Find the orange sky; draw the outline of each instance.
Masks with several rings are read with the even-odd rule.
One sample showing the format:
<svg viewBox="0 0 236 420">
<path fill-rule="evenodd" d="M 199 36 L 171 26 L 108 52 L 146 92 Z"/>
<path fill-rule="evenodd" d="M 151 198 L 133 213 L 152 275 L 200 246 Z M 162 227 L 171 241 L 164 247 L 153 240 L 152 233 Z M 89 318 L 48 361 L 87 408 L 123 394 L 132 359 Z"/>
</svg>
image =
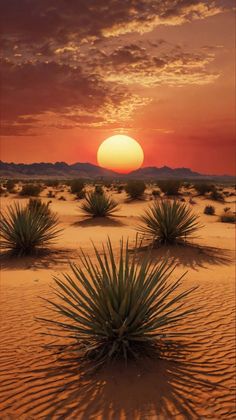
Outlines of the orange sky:
<svg viewBox="0 0 236 420">
<path fill-rule="evenodd" d="M 97 0 L 74 2 L 70 6 L 61 0 L 44 0 L 33 3 L 30 9 L 26 0 L 21 0 L 21 4 L 16 0 L 3 0 L 0 12 L 3 18 L 4 52 L 1 65 L 2 73 L 1 116 L 2 121 L 1 160 L 27 163 L 43 161 L 90 162 L 95 164 L 98 146 L 106 138 L 118 133 L 126 134 L 134 138 L 142 145 L 145 157 L 143 166 L 155 166 L 188 167 L 199 172 L 211 174 L 234 174 L 235 164 L 234 31 L 233 1 L 227 0 L 212 1 L 180 0 L 163 2 L 158 0 L 123 1 L 113 0 Z"/>
</svg>

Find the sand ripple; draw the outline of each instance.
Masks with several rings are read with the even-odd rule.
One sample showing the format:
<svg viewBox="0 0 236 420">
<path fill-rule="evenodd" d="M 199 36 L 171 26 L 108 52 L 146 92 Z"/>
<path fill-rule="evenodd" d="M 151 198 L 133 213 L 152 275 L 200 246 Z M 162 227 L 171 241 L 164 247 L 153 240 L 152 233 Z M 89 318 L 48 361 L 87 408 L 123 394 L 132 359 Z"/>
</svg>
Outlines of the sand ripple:
<svg viewBox="0 0 236 420">
<path fill-rule="evenodd" d="M 2 281 L 1 304 L 1 315 L 0 372 L 1 380 L 0 419 L 141 419 L 235 419 L 234 402 L 234 363 L 235 359 L 234 346 L 234 290 L 232 281 L 220 283 L 210 279 L 199 287 L 189 299 L 189 305 L 200 304 L 201 308 L 198 313 L 189 317 L 188 324 L 184 323 L 179 329 L 187 334 L 184 342 L 169 347 L 168 351 L 163 351 L 160 360 L 129 366 L 112 366 L 90 378 L 83 379 L 78 372 L 78 364 L 74 356 L 68 353 L 64 357 L 53 355 L 50 350 L 41 346 L 52 341 L 49 337 L 41 335 L 45 328 L 34 319 L 34 315 L 48 316 L 48 311 L 37 296 L 50 296 L 49 281 L 39 282 L 36 271 L 33 280 L 8 283 Z"/>
</svg>

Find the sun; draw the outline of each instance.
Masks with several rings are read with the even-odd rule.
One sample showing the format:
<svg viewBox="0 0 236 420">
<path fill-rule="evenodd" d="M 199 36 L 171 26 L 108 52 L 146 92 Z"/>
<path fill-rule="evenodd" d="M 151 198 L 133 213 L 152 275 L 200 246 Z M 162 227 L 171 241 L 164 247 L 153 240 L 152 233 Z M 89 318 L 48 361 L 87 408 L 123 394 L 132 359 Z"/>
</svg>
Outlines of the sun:
<svg viewBox="0 0 236 420">
<path fill-rule="evenodd" d="M 99 166 L 121 173 L 128 173 L 132 171 L 140 168 L 143 162 L 144 158 L 144 154 L 142 148 L 138 142 L 132 138 L 126 135 L 122 135 L 114 135 L 108 138 L 102 142 L 98 149 L 97 154 L 97 161 Z"/>
</svg>

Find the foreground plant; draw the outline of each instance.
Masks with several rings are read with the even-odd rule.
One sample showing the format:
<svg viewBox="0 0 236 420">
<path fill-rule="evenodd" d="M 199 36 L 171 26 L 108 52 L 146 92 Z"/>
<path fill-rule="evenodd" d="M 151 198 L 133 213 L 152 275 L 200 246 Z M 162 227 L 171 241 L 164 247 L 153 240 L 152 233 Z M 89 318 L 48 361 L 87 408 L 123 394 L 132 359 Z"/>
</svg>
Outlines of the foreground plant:
<svg viewBox="0 0 236 420">
<path fill-rule="evenodd" d="M 85 213 L 93 217 L 104 217 L 112 215 L 118 208 L 118 204 L 111 198 L 105 194 L 103 193 L 101 194 L 94 191 L 95 192 L 90 192 L 86 194 L 85 200 L 82 202 L 80 207 L 84 213 Z"/>
<path fill-rule="evenodd" d="M 33 254 L 37 248 L 45 247 L 53 241 L 59 233 L 57 216 L 45 207 L 31 202 L 25 207 L 20 206 L 18 203 L 8 206 L 6 212 L 1 214 L 0 227 L 1 247 L 5 250 L 17 255 L 26 255 Z"/>
<path fill-rule="evenodd" d="M 189 206 L 184 202 L 165 200 L 156 201 L 152 204 L 149 207 L 141 218 L 142 225 L 137 229 L 143 234 L 149 238 L 154 242 L 162 244 L 173 244 L 184 240 L 198 230 L 201 226 L 198 222 L 198 216 L 194 214 Z"/>
<path fill-rule="evenodd" d="M 127 243 L 121 242 L 118 261 L 116 262 L 113 249 L 109 238 L 101 256 L 95 247 L 95 261 L 82 252 L 80 267 L 71 263 L 72 274 L 64 274 L 63 278 L 53 277 L 57 286 L 56 291 L 57 300 L 43 299 L 50 304 L 50 308 L 61 315 L 62 319 L 40 319 L 54 325 L 55 329 L 61 331 L 64 335 L 73 339 L 78 346 L 78 353 L 85 359 L 94 360 L 96 366 L 118 358 L 129 359 L 151 354 L 158 349 L 158 342 L 161 337 L 175 334 L 170 328 L 184 319 L 193 309 L 183 309 L 184 300 L 193 289 L 175 293 L 181 283 L 183 276 L 176 280 L 168 281 L 175 267 L 167 260 L 153 265 L 148 255 L 141 262 L 137 260 L 137 253 L 130 254 Z"/>
</svg>

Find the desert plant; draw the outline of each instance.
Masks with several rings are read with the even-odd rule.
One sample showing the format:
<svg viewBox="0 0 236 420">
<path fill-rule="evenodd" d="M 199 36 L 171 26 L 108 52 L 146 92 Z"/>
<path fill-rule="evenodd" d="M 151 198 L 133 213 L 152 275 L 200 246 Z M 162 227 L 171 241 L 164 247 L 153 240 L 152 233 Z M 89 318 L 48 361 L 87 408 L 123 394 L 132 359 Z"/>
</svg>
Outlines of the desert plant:
<svg viewBox="0 0 236 420">
<path fill-rule="evenodd" d="M 155 196 L 153 197 L 160 196 L 160 190 L 156 189 L 154 189 L 152 191 L 152 195 Z"/>
<path fill-rule="evenodd" d="M 218 189 L 214 187 L 210 193 L 209 198 L 216 201 L 220 201 L 222 202 L 224 201 L 224 197 L 222 193 L 217 190 Z"/>
<path fill-rule="evenodd" d="M 185 239 L 201 227 L 198 221 L 198 216 L 193 213 L 186 203 L 182 203 L 178 201 L 162 200 L 161 201 L 152 203 L 140 219 L 143 224 L 137 228 L 144 235 L 152 239 L 154 243 L 166 244 L 170 244 L 182 241 L 184 239 Z"/>
<path fill-rule="evenodd" d="M 39 195 L 42 190 L 41 186 L 38 184 L 27 184 L 29 183 L 22 185 L 22 189 L 19 194 L 21 195 L 19 196 L 35 196 L 35 197 Z"/>
<path fill-rule="evenodd" d="M 138 261 L 136 253 L 130 254 L 128 243 L 121 242 L 118 261 L 116 262 L 111 243 L 109 239 L 101 255 L 95 247 L 95 261 L 83 253 L 81 257 L 81 266 L 70 264 L 72 274 L 64 274 L 63 278 L 54 277 L 57 301 L 44 299 L 49 304 L 51 309 L 62 317 L 53 319 L 38 318 L 57 330 L 64 333 L 66 337 L 73 338 L 78 348 L 77 354 L 83 359 L 92 361 L 96 367 L 116 359 L 137 359 L 143 356 L 150 356 L 158 353 L 158 345 L 161 337 L 174 336 L 175 332 L 170 329 L 189 314 L 196 311 L 192 308 L 183 308 L 185 299 L 195 288 L 183 291 L 176 292 L 181 284 L 183 276 L 170 282 L 169 278 L 175 268 L 173 263 L 166 259 L 159 263 L 153 264 L 149 255 Z"/>
<path fill-rule="evenodd" d="M 210 190 L 211 192 L 213 187 L 209 183 L 199 182 L 194 185 L 195 190 L 197 191 L 199 195 L 205 195 L 205 194 L 210 192 Z"/>
<path fill-rule="evenodd" d="M 230 211 L 223 213 L 220 217 L 220 221 L 224 223 L 235 223 L 236 221 L 236 214 Z"/>
<path fill-rule="evenodd" d="M 158 186 L 165 195 L 170 196 L 175 196 L 179 194 L 179 189 L 181 185 L 181 182 L 178 180 L 162 180 L 157 183 Z"/>
<path fill-rule="evenodd" d="M 58 187 L 60 183 L 59 180 L 53 179 L 49 179 L 51 180 L 46 180 L 45 183 L 46 186 L 49 187 L 53 187 L 57 188 Z"/>
<path fill-rule="evenodd" d="M 57 216 L 53 213 L 49 212 L 46 214 L 40 210 L 37 206 L 29 207 L 29 204 L 25 207 L 21 207 L 18 202 L 13 205 L 10 205 L 5 213 L 1 213 L 0 228 L 1 246 L 4 250 L 12 252 L 13 254 L 22 255 L 28 255 L 34 253 L 37 248 L 44 247 L 52 242 L 59 233 Z"/>
<path fill-rule="evenodd" d="M 70 184 L 71 193 L 74 194 L 80 193 L 84 188 L 84 186 L 85 186 L 83 181 L 79 179 L 75 179 L 71 181 Z"/>
<path fill-rule="evenodd" d="M 95 193 L 99 194 L 103 194 L 104 193 L 103 188 L 101 185 L 95 185 L 95 191 L 94 189 Z"/>
<path fill-rule="evenodd" d="M 12 192 L 14 191 L 15 185 L 15 181 L 11 179 L 8 179 L 5 184 L 5 187 L 7 191 L 11 193 Z"/>
<path fill-rule="evenodd" d="M 88 192 L 84 200 L 81 204 L 80 209 L 85 213 L 93 217 L 104 217 L 112 215 L 118 208 L 118 205 L 113 199 L 109 197 L 105 194 L 99 194 L 95 192 Z"/>
<path fill-rule="evenodd" d="M 140 180 L 130 180 L 125 186 L 125 190 L 128 195 L 130 199 L 137 199 L 142 197 L 146 188 L 146 186 L 144 182 Z"/>
<path fill-rule="evenodd" d="M 46 216 L 50 214 L 49 203 L 44 203 L 38 198 L 30 198 L 28 203 L 27 206 L 30 211 L 38 211 Z"/>
<path fill-rule="evenodd" d="M 84 199 L 86 196 L 86 192 L 84 188 L 83 190 L 82 190 L 76 194 L 76 199 Z"/>
<path fill-rule="evenodd" d="M 208 206 L 205 206 L 204 210 L 204 214 L 210 215 L 214 215 L 215 213 L 215 207 L 210 205 L 206 205 Z"/>
</svg>

